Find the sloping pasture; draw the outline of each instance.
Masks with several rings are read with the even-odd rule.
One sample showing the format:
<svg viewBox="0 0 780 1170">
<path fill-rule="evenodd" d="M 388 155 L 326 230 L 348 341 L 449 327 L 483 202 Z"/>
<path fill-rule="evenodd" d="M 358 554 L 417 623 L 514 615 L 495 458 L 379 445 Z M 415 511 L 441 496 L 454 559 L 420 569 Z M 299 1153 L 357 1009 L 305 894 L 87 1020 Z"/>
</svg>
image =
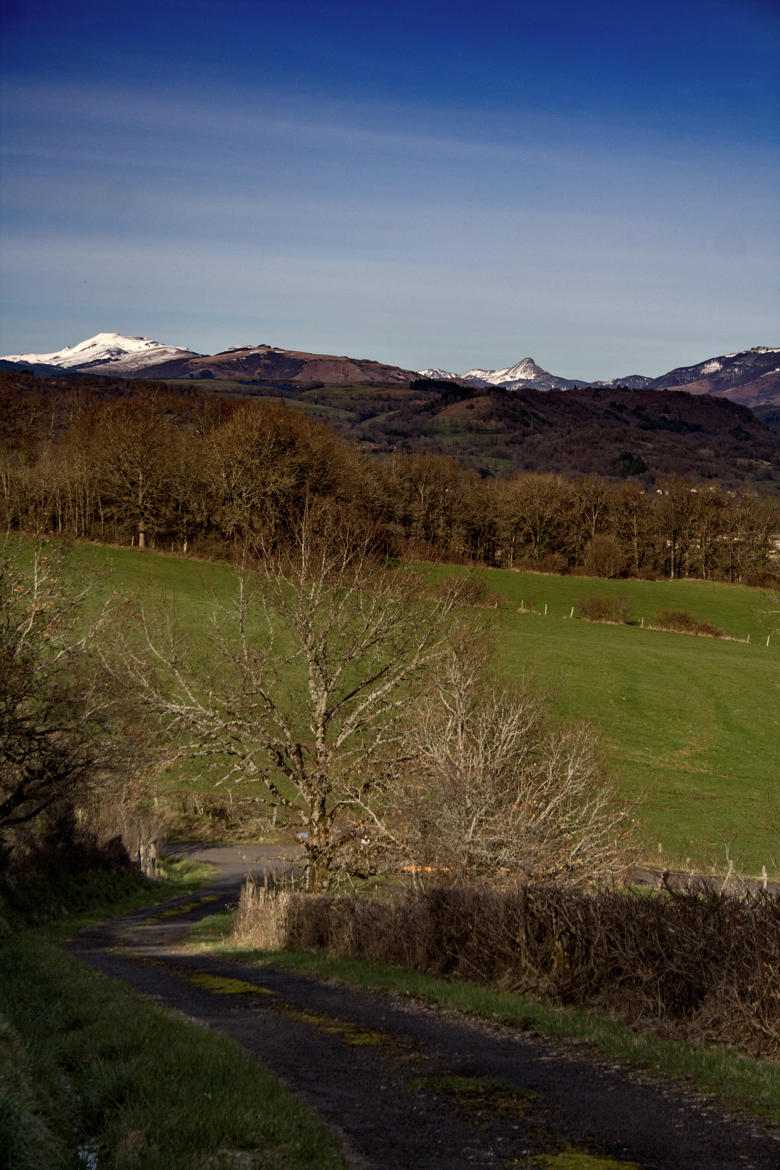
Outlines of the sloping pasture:
<svg viewBox="0 0 780 1170">
<path fill-rule="evenodd" d="M 598 727 L 605 741 L 609 773 L 625 796 L 640 800 L 636 824 L 647 858 L 671 867 L 685 867 L 688 858 L 695 865 L 725 871 L 730 858 L 739 871 L 777 873 L 780 862 L 780 602 L 761 590 L 735 585 L 695 581 L 649 582 L 554 576 L 483 569 L 488 607 L 484 612 L 495 623 L 497 654 L 509 677 L 534 679 L 551 694 L 556 710 L 565 718 L 586 719 Z M 596 594 L 628 599 L 631 625 L 592 624 L 576 618 L 576 599 Z M 663 609 L 683 609 L 725 631 L 733 641 L 678 634 L 647 628 Z M 435 576 L 461 570 L 436 567 Z"/>
<path fill-rule="evenodd" d="M 477 611 L 495 629 L 498 658 L 509 678 L 531 678 L 548 692 L 561 717 L 590 720 L 603 735 L 608 772 L 623 795 L 637 801 L 637 832 L 647 859 L 669 866 L 726 867 L 729 858 L 742 872 L 780 871 L 780 791 L 778 763 L 780 736 L 780 631 L 765 644 L 780 615 L 770 613 L 773 603 L 761 590 L 704 582 L 613 581 L 484 570 L 488 606 Z M 79 577 L 95 582 L 93 605 L 109 592 L 170 602 L 183 638 L 200 644 L 214 599 L 229 600 L 234 574 L 229 566 L 125 549 L 80 545 L 71 550 Z M 634 621 L 628 625 L 595 624 L 569 617 L 578 597 L 596 594 L 622 595 L 629 600 Z M 680 607 L 726 631 L 734 640 L 719 640 L 648 629 L 655 612 Z M 166 783 L 204 788 L 209 784 L 199 769 L 187 768 L 184 775 L 170 774 Z M 434 577 L 462 570 L 439 566 L 431 570 Z"/>
</svg>

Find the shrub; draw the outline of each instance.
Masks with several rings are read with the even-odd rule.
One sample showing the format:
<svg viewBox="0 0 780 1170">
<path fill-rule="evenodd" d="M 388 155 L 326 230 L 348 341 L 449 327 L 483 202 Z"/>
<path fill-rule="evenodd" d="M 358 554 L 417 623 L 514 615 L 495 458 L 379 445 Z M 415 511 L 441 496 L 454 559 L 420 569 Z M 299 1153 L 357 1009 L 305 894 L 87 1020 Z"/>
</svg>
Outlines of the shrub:
<svg viewBox="0 0 780 1170">
<path fill-rule="evenodd" d="M 666 890 L 650 895 L 612 888 L 590 893 L 554 885 L 527 886 L 511 892 L 464 887 L 421 891 L 386 900 L 285 894 L 276 911 L 274 944 L 296 949 L 319 949 L 335 957 L 356 957 L 532 994 L 555 1003 L 606 1009 L 627 1022 L 644 1024 L 693 1039 L 715 1040 L 766 1058 L 780 1056 L 780 899 L 759 891 L 735 897 L 700 884 L 684 890 Z M 263 938 L 268 916 L 267 900 L 246 888 L 239 915 L 242 942 L 252 941 L 252 922 Z"/>
<path fill-rule="evenodd" d="M 667 609 L 657 613 L 653 624 L 661 629 L 684 633 L 717 638 L 721 638 L 726 636 L 724 632 L 710 623 L 696 619 L 689 612 L 682 610 Z"/>
<path fill-rule="evenodd" d="M 499 592 L 488 589 L 485 577 L 477 574 L 470 574 L 461 580 L 459 584 L 461 604 L 479 607 L 497 608 L 505 603 L 505 597 Z"/>
<path fill-rule="evenodd" d="M 581 598 L 576 602 L 577 616 L 582 619 L 593 622 L 609 622 L 626 624 L 631 620 L 629 600 L 623 596 L 613 597 L 594 595 Z"/>
<path fill-rule="evenodd" d="M 512 566 L 516 571 L 529 572 L 553 575 L 567 575 L 569 567 L 567 558 L 558 552 L 551 552 L 538 559 L 527 557 L 518 557 L 514 559 Z"/>
<path fill-rule="evenodd" d="M 587 573 L 596 577 L 613 578 L 621 576 L 625 573 L 627 565 L 627 557 L 625 551 L 616 539 L 606 534 L 597 534 L 590 542 L 585 552 L 584 567 Z"/>
<path fill-rule="evenodd" d="M 780 574 L 769 569 L 754 569 L 748 571 L 743 574 L 741 579 L 743 584 L 754 587 L 776 590 L 780 588 Z"/>
<path fill-rule="evenodd" d="M 663 580 L 663 572 L 659 569 L 654 568 L 651 564 L 646 564 L 630 569 L 629 576 L 634 579 L 648 581 Z"/>
<path fill-rule="evenodd" d="M 284 948 L 294 897 L 293 893 L 269 879 L 262 886 L 249 877 L 241 890 L 233 937 L 241 945 L 257 947 L 266 950 L 278 950 Z M 317 895 L 310 895 L 308 901 L 317 902 Z"/>
</svg>

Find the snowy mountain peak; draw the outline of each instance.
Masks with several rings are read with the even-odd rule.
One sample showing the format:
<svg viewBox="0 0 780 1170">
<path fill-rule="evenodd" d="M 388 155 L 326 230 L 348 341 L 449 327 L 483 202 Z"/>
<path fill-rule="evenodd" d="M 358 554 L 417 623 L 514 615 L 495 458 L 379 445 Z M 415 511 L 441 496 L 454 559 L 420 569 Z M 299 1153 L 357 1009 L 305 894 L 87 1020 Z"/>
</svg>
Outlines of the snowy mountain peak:
<svg viewBox="0 0 780 1170">
<path fill-rule="evenodd" d="M 432 368 L 419 371 L 421 377 L 439 380 L 451 380 L 456 379 L 460 376 L 451 372 L 438 368 Z"/>
<path fill-rule="evenodd" d="M 196 356 L 193 351 L 184 346 L 168 345 L 143 337 L 127 336 L 112 332 L 101 332 L 71 347 L 67 346 L 54 353 L 5 355 L 0 360 L 36 365 L 42 364 L 61 368 L 65 370 L 81 370 L 105 367 L 107 372 L 125 373 L 174 358 Z"/>
<path fill-rule="evenodd" d="M 510 367 L 499 369 L 474 369 L 463 375 L 463 379 L 475 385 L 503 387 L 514 390 L 526 387 L 537 389 L 566 389 L 585 384 L 582 381 L 567 379 L 551 374 L 542 368 L 529 356 Z"/>
<path fill-rule="evenodd" d="M 502 376 L 500 381 L 533 380 L 547 373 L 530 357 L 526 357 L 512 367 L 504 371 L 499 372 Z"/>
<path fill-rule="evenodd" d="M 478 369 L 469 370 L 463 377 L 470 378 L 476 378 L 493 385 L 498 385 L 504 382 L 526 380 L 533 380 L 544 376 L 546 372 L 539 367 L 531 357 L 526 357 L 511 367 L 490 370 Z"/>
</svg>

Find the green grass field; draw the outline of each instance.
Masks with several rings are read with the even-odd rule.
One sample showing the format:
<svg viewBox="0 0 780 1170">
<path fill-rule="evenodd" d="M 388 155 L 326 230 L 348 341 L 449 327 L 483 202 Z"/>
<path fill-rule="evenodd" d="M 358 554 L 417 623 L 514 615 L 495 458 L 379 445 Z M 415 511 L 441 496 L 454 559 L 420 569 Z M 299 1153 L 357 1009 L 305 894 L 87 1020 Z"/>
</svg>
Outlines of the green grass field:
<svg viewBox="0 0 780 1170">
<path fill-rule="evenodd" d="M 487 590 L 500 604 L 480 611 L 496 628 L 497 655 L 509 678 L 534 680 L 548 692 L 561 717 L 588 720 L 599 729 L 605 744 L 608 772 L 624 796 L 637 800 L 637 833 L 647 860 L 658 862 L 661 843 L 663 865 L 725 868 L 730 857 L 740 872 L 780 871 L 780 791 L 777 762 L 780 725 L 780 629 L 780 614 L 772 614 L 772 599 L 759 589 L 706 582 L 615 581 L 485 570 Z M 174 606 L 178 623 L 190 638 L 199 638 L 213 598 L 231 590 L 232 571 L 229 566 L 125 549 L 80 545 L 71 550 L 80 578 L 96 580 L 96 596 L 115 590 L 123 597 L 139 593 L 150 601 L 164 598 Z M 618 626 L 569 619 L 576 598 L 595 594 L 626 596 L 634 623 Z M 734 640 L 719 640 L 645 629 L 659 609 L 681 608 L 727 632 Z M 431 571 L 435 577 L 459 570 L 438 566 Z"/>
<path fill-rule="evenodd" d="M 688 857 L 695 865 L 725 869 L 730 857 L 738 870 L 759 873 L 764 865 L 770 873 L 780 869 L 780 634 L 769 636 L 780 620 L 767 593 L 741 586 L 695 581 L 655 582 L 605 580 L 485 570 L 488 590 L 502 599 L 497 614 L 499 656 L 509 676 L 535 679 L 550 693 L 561 716 L 591 721 L 604 737 L 610 774 L 625 795 L 643 801 L 637 813 L 639 835 L 649 859 L 658 860 L 658 843 L 663 846 L 663 865 L 683 868 Z M 633 620 L 631 625 L 596 624 L 569 618 L 577 598 L 595 595 L 622 596 L 629 601 Z M 713 639 L 644 628 L 660 610 L 681 608 L 744 641 Z M 538 613 L 518 612 L 521 605 Z"/>
</svg>

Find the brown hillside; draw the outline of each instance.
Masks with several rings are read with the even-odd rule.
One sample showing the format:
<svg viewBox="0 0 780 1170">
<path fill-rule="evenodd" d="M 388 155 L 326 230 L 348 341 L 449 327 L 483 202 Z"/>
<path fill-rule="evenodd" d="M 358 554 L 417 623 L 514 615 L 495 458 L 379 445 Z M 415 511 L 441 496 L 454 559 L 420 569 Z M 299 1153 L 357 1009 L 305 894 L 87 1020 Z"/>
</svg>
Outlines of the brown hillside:
<svg viewBox="0 0 780 1170">
<path fill-rule="evenodd" d="M 358 382 L 371 385 L 389 385 L 406 384 L 417 375 L 413 372 L 374 361 L 280 349 L 264 345 L 230 350 L 211 356 L 207 355 L 169 361 L 137 371 L 136 378 L 151 379 L 189 378 L 202 380 L 225 379 L 236 381 L 281 380 L 297 383 L 310 383 L 317 382 L 335 385 Z"/>
<path fill-rule="evenodd" d="M 735 388 L 719 391 L 719 396 L 748 405 L 752 409 L 763 406 L 777 408 L 780 404 L 780 371 L 772 371 L 748 383 L 745 383 Z"/>
<path fill-rule="evenodd" d="M 528 470 L 599 474 L 613 478 L 641 477 L 649 483 L 673 475 L 686 475 L 705 482 L 715 479 L 734 488 L 750 480 L 766 492 L 772 492 L 780 482 L 780 442 L 777 436 L 747 408 L 719 395 L 694 395 L 678 390 L 619 390 L 612 388 L 587 387 L 565 391 L 502 390 L 466 392 L 456 384 L 433 386 L 419 380 L 414 398 L 396 404 L 396 410 L 367 417 L 365 400 L 360 424 L 333 421 L 345 433 L 371 441 L 372 449 L 388 451 L 404 447 L 443 453 L 465 460 L 485 472 Z"/>
</svg>

